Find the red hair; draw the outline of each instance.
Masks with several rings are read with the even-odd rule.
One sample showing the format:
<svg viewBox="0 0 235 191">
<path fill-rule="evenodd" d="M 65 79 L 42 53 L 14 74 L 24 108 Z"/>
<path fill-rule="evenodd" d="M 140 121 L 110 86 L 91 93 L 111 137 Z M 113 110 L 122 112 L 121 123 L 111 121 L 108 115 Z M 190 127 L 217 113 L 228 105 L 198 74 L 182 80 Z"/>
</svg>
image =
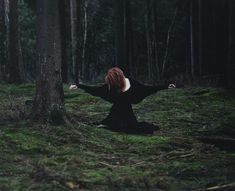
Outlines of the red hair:
<svg viewBox="0 0 235 191">
<path fill-rule="evenodd" d="M 109 88 L 109 90 L 111 89 L 115 89 L 119 92 L 122 92 L 124 90 L 125 86 L 125 77 L 123 72 L 120 68 L 116 67 L 109 69 L 107 74 L 105 78 L 105 81 Z"/>
</svg>

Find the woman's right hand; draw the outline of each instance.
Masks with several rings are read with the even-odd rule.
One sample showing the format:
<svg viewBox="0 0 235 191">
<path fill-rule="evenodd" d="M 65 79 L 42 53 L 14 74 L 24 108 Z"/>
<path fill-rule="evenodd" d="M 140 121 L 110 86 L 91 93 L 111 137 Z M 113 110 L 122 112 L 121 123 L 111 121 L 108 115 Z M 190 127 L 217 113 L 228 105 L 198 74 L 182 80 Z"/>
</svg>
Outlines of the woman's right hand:
<svg viewBox="0 0 235 191">
<path fill-rule="evenodd" d="M 72 85 L 74 84 L 70 85 L 69 90 L 74 90 L 78 89 L 77 85 Z"/>
</svg>

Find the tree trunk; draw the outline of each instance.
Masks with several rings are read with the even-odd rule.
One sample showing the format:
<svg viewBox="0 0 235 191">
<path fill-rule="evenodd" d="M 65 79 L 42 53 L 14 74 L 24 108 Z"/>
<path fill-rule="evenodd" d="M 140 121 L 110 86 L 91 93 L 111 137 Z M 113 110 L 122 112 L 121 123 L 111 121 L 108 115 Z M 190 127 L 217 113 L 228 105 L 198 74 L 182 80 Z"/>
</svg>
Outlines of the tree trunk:
<svg viewBox="0 0 235 191">
<path fill-rule="evenodd" d="M 178 15 L 178 11 L 179 7 L 178 3 L 177 6 L 175 9 L 170 25 L 168 29 L 166 42 L 166 46 L 165 50 L 164 55 L 162 66 L 161 74 L 162 78 L 164 76 L 167 62 L 168 62 L 170 49 L 171 45 L 171 41 L 172 41 L 175 35 L 174 36 L 175 28 L 176 20 Z"/>
<path fill-rule="evenodd" d="M 36 93 L 32 112 L 32 116 L 34 120 L 45 123 L 46 122 L 56 125 L 58 125 L 64 122 L 65 109 L 64 106 L 63 90 L 61 74 L 61 44 L 59 14 L 59 0 L 37 0 L 37 45 L 38 57 L 37 70 L 36 89 Z"/>
<path fill-rule="evenodd" d="M 78 66 L 78 53 L 77 34 L 77 24 L 78 20 L 77 11 L 77 0 L 70 0 L 70 12 L 71 30 L 71 42 L 72 60 L 72 74 L 74 77 L 76 83 L 79 83 L 79 75 Z"/>
<path fill-rule="evenodd" d="M 190 22 L 189 20 L 190 24 L 190 54 L 191 52 L 190 57 L 191 61 L 190 64 L 190 68 L 191 70 L 190 69 L 191 78 L 194 79 L 195 77 L 195 68 L 194 70 L 195 66 L 195 45 L 194 40 L 195 42 L 195 35 L 194 18 L 194 5 L 193 1 L 194 0 L 190 1 Z"/>
<path fill-rule="evenodd" d="M 146 3 L 147 9 L 146 14 L 147 12 L 146 21 L 146 30 L 147 44 L 147 48 L 148 64 L 148 79 L 151 80 L 152 78 L 152 51 L 153 51 L 152 48 L 152 44 L 151 46 L 152 42 L 151 35 L 152 35 L 151 26 L 152 21 L 151 20 L 151 15 L 150 4 L 150 0 L 147 0 Z"/>
<path fill-rule="evenodd" d="M 203 49 L 204 51 L 203 43 L 203 39 L 204 41 L 203 36 L 203 9 L 202 11 L 203 7 L 202 6 L 203 0 L 198 0 L 198 24 L 199 32 L 198 30 L 199 34 L 198 32 L 199 37 L 198 35 L 199 41 L 199 45 L 198 49 L 199 53 L 198 66 L 198 70 L 197 74 L 200 76 L 202 75 L 202 71 L 203 59 Z"/>
<path fill-rule="evenodd" d="M 124 39 L 125 47 L 124 45 L 125 53 L 125 72 L 129 77 L 131 73 L 130 69 L 132 62 L 132 54 L 133 49 L 132 44 L 132 29 L 131 12 L 131 0 L 125 0 L 124 9 Z"/>
<path fill-rule="evenodd" d="M 233 0 L 229 0 L 229 36 L 228 59 L 227 73 L 227 77 L 226 82 L 227 80 L 227 86 L 228 88 L 235 89 L 235 54 L 234 56 L 235 50 L 235 1 Z"/>
<path fill-rule="evenodd" d="M 84 1 L 83 6 L 83 35 L 82 52 L 82 70 L 81 72 L 83 77 L 85 78 L 86 76 L 86 48 L 87 43 L 88 27 L 88 15 L 87 11 L 88 5 L 88 0 L 82 0 Z"/>
<path fill-rule="evenodd" d="M 136 68 L 134 52 L 134 35 L 133 30 L 132 17 L 132 13 L 131 0 L 127 0 L 129 1 L 126 1 L 126 21 L 127 29 L 126 33 L 127 35 L 126 39 L 128 40 L 129 52 L 128 54 L 129 58 L 129 72 L 131 76 L 134 76 L 135 74 L 134 70 L 135 71 L 136 69 L 134 68 Z"/>
<path fill-rule="evenodd" d="M 19 1 L 13 0 L 9 0 L 9 82 L 12 83 L 22 83 L 23 81 L 23 66 L 22 53 L 20 41 L 19 25 L 18 20 L 18 7 L 17 2 Z"/>
<path fill-rule="evenodd" d="M 186 76 L 193 82 L 195 78 L 195 57 L 197 56 L 195 50 L 195 44 L 197 31 L 196 31 L 197 29 L 195 25 L 195 13 L 196 11 L 195 0 L 193 0 L 187 2 L 187 12 L 186 31 L 186 36 L 187 40 L 186 44 Z"/>
<path fill-rule="evenodd" d="M 148 72 L 149 80 L 150 80 L 155 84 L 159 83 L 160 79 L 159 63 L 158 54 L 158 48 L 157 35 L 158 37 L 157 19 L 156 2 L 155 0 L 153 1 L 148 0 L 146 1 L 147 7 L 147 19 L 146 23 L 147 23 L 146 29 L 147 33 L 148 61 Z"/>
<path fill-rule="evenodd" d="M 153 80 L 153 84 L 155 84 L 159 83 L 161 78 L 160 73 L 159 61 L 158 48 L 158 35 L 159 37 L 158 29 L 159 31 L 158 26 L 158 22 L 157 17 L 158 19 L 157 8 L 157 4 L 156 0 L 154 0 L 153 3 L 153 21 L 154 19 L 153 25 L 154 25 L 153 27 L 154 31 L 153 35 L 154 33 L 154 54 L 155 62 L 153 64 L 153 69 L 154 75 Z"/>
<path fill-rule="evenodd" d="M 116 43 L 116 65 L 120 67 L 128 77 L 129 73 L 130 75 L 129 62 L 129 57 L 128 53 L 129 49 L 129 45 L 127 37 L 128 26 L 126 21 L 131 18 L 127 18 L 128 15 L 126 15 L 128 11 L 126 5 L 125 0 L 115 0 L 115 18 L 116 30 L 115 37 L 116 35 L 116 40 L 115 45 Z"/>
<path fill-rule="evenodd" d="M 69 26 L 67 25 L 66 18 L 67 14 L 66 10 L 67 10 L 66 4 L 67 0 L 60 0 L 60 8 L 59 6 L 60 12 L 60 19 L 61 37 L 61 63 L 62 77 L 62 81 L 65 83 L 69 82 L 68 81 L 68 66 L 66 50 L 67 48 L 67 36 L 68 32 L 67 29 Z"/>
<path fill-rule="evenodd" d="M 5 2 L 2 0 L 0 2 L 0 33 L 0 81 L 5 80 L 5 76 L 6 56 L 6 31 L 5 14 Z"/>
</svg>

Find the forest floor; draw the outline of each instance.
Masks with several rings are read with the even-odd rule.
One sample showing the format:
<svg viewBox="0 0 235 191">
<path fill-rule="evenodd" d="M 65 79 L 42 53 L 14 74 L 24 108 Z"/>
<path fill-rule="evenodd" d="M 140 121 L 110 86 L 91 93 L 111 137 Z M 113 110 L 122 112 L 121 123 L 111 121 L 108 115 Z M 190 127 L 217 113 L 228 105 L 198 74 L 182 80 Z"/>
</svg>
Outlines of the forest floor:
<svg viewBox="0 0 235 191">
<path fill-rule="evenodd" d="M 74 123 L 58 127 L 47 125 L 32 124 L 27 118 L 31 109 L 34 86 L 30 84 L 24 85 L 0 85 L 0 191 L 44 191 L 91 190 L 134 191 L 143 190 L 166 191 L 235 190 L 235 92 L 229 92 L 219 88 L 199 87 L 188 87 L 181 89 L 161 91 L 147 98 L 138 105 L 134 105 L 134 109 L 139 121 L 147 121 L 157 125 L 161 128 L 151 136 L 139 136 L 112 132 L 98 127 L 93 123 L 101 120 L 107 115 L 111 105 L 98 98 L 93 97 L 80 90 L 71 93 L 65 85 L 65 97 L 66 109 Z"/>
</svg>

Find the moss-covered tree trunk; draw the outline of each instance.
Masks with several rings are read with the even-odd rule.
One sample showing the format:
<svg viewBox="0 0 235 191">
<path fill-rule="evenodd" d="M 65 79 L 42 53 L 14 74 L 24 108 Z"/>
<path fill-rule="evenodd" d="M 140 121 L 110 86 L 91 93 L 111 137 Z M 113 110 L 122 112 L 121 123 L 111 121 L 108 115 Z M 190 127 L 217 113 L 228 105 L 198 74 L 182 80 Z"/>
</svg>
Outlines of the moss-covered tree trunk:
<svg viewBox="0 0 235 191">
<path fill-rule="evenodd" d="M 19 27 L 18 16 L 18 5 L 16 0 L 9 0 L 9 82 L 12 83 L 22 83 L 23 81 L 23 62 L 21 46 L 20 39 Z"/>
<path fill-rule="evenodd" d="M 45 122 L 49 122 L 56 125 L 60 124 L 64 122 L 64 116 L 65 112 L 63 100 L 63 91 L 61 73 L 61 42 L 60 33 L 59 10 L 59 0 L 37 0 L 37 39 L 38 59 L 37 68 L 36 91 L 32 114 L 33 119 L 38 121 Z"/>
</svg>

